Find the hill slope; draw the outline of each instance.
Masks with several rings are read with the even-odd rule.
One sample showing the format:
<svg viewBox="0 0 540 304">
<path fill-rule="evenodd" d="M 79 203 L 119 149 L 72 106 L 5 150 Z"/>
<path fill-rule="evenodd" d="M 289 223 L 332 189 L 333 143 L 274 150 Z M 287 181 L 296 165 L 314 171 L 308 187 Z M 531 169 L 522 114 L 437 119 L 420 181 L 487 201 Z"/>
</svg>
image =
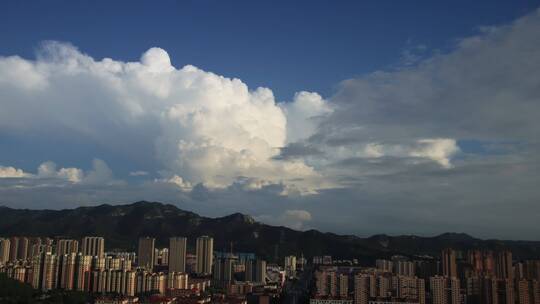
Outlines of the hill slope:
<svg viewBox="0 0 540 304">
<path fill-rule="evenodd" d="M 195 238 L 201 235 L 212 235 L 215 240 L 214 250 L 229 250 L 232 242 L 235 251 L 253 252 L 271 261 L 289 254 L 303 254 L 307 257 L 325 254 L 343 258 L 358 258 L 361 262 L 370 263 L 376 258 L 387 257 L 393 254 L 418 255 L 437 255 L 445 246 L 460 249 L 480 248 L 489 249 L 508 248 L 512 250 L 517 258 L 540 258 L 540 242 L 485 240 L 480 240 L 464 234 L 447 233 L 435 237 L 395 236 L 378 235 L 368 238 L 361 238 L 354 236 L 345 236 L 311 230 L 303 232 L 283 227 L 271 226 L 256 222 L 249 216 L 238 213 L 218 218 L 203 217 L 188 211 L 181 210 L 172 205 L 150 202 L 139 202 L 127 205 L 104 205 L 62 210 L 34 210 L 0 207 L 0 235 L 7 236 L 15 235 L 38 236 L 60 236 L 78 238 L 89 235 L 105 236 L 107 249 L 118 248 L 135 251 L 138 236 L 154 236 L 157 240 L 157 246 L 166 246 L 168 238 L 172 236 L 187 236 L 190 248 L 194 246 Z"/>
</svg>

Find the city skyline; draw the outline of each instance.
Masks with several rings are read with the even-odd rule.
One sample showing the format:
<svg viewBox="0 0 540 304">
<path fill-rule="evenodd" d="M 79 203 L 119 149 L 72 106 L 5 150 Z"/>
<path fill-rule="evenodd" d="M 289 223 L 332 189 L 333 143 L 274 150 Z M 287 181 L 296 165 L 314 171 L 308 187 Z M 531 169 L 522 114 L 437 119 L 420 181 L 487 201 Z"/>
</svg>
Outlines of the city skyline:
<svg viewBox="0 0 540 304">
<path fill-rule="evenodd" d="M 501 0 L 453 1 L 328 0 L 262 1 L 238 0 L 91 0 L 0 0 L 0 304 L 540 304 L 540 0 L 510 1 Z"/>
<path fill-rule="evenodd" d="M 539 54 L 540 9 L 538 3 L 495 1 L 408 4 L 376 1 L 331 3 L 323 1 L 253 3 L 244 0 L 233 4 L 166 1 L 157 7 L 137 1 L 56 1 L 50 5 L 36 2 L 22 4 L 11 0 L 0 4 L 0 68 L 0 204 L 14 208 L 55 209 L 146 201 L 164 202 L 214 218 L 238 212 L 251 215 L 255 221 L 306 231 L 312 229 L 350 235 L 437 235 L 447 232 L 464 232 L 480 238 L 540 240 L 537 221 L 540 216 L 540 146 L 538 141 L 540 105 Z"/>
<path fill-rule="evenodd" d="M 540 301 L 540 260 L 521 259 L 505 248 L 457 250 L 447 246 L 436 256 L 422 255 L 405 256 L 395 253 L 391 256 L 377 257 L 374 263 L 324 255 L 318 255 L 305 259 L 303 255 L 285 255 L 281 261 L 269 264 L 252 253 L 222 252 L 212 250 L 213 238 L 206 236 L 196 237 L 195 261 L 191 260 L 189 270 L 180 272 L 170 271 L 169 259 L 148 261 L 148 248 L 154 253 L 154 238 L 144 237 L 139 239 L 139 254 L 108 248 L 103 255 L 85 255 L 76 243 L 99 243 L 100 248 L 106 244 L 106 238 L 95 236 L 86 236 L 79 239 L 67 239 L 63 237 L 30 238 L 18 236 L 6 238 L 0 238 L 0 281 L 6 278 L 26 284 L 44 293 L 42 297 L 47 298 L 47 292 L 56 291 L 64 292 L 77 291 L 88 295 L 90 303 L 117 303 L 118 299 L 123 303 L 153 301 L 161 299 L 170 303 L 191 303 L 194 299 L 205 302 L 214 301 L 221 303 L 266 303 L 269 296 L 273 303 L 292 303 L 329 304 L 395 304 L 399 303 L 418 304 L 534 304 Z M 173 237 L 170 244 L 176 246 L 186 242 L 185 237 Z M 199 261 L 208 262 L 207 253 L 215 257 L 209 269 Z M 163 250 L 169 254 L 179 250 L 171 248 L 155 248 L 156 252 Z M 18 250 L 24 247 L 25 255 L 11 251 L 12 244 Z M 27 248 L 30 242 L 39 249 Z"/>
</svg>

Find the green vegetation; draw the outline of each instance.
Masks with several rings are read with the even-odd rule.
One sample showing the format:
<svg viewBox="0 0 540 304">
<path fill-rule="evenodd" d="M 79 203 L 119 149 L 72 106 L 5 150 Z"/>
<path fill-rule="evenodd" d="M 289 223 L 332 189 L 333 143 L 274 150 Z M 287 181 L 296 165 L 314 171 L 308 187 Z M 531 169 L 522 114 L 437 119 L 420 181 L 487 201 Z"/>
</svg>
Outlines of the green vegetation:
<svg viewBox="0 0 540 304">
<path fill-rule="evenodd" d="M 80 304 L 89 303 L 90 301 L 89 295 L 85 293 L 73 291 L 64 291 L 58 290 L 45 293 L 40 292 L 32 288 L 31 286 L 9 278 L 7 278 L 5 274 L 0 273 L 0 303 L 5 304 Z"/>
<path fill-rule="evenodd" d="M 36 292 L 30 285 L 21 283 L 15 280 L 7 278 L 5 274 L 0 273 L 0 303 L 35 303 L 32 299 L 36 296 Z"/>
</svg>

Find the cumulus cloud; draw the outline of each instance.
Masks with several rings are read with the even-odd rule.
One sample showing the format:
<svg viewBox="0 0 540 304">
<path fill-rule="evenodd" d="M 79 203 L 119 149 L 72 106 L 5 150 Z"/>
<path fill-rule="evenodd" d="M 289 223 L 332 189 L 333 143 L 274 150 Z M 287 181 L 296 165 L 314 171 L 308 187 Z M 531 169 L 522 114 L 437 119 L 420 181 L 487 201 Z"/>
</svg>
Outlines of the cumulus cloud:
<svg viewBox="0 0 540 304">
<path fill-rule="evenodd" d="M 47 85 L 46 78 L 42 71 L 31 62 L 16 56 L 4 58 L 0 61 L 0 81 L 0 85 L 14 87 L 20 90 L 25 90 L 32 91 L 40 89 Z"/>
<path fill-rule="evenodd" d="M 324 166 L 340 157 L 361 156 L 360 147 L 339 144 L 339 138 L 347 135 L 347 131 L 338 130 L 336 136 L 326 133 L 328 124 L 343 112 L 343 103 L 338 96 L 334 106 L 316 93 L 303 91 L 296 94 L 291 102 L 276 103 L 272 91 L 266 88 L 249 89 L 241 80 L 228 78 L 187 65 L 180 69 L 174 68 L 166 51 L 159 48 L 151 48 L 142 55 L 139 62 L 123 62 L 107 58 L 96 60 L 68 44 L 47 41 L 43 46 L 36 60 L 27 60 L 15 56 L 0 58 L 4 69 L 0 69 L 1 106 L 7 110 L 0 113 L 0 128 L 8 130 L 49 137 L 76 138 L 90 144 L 98 145 L 130 159 L 151 159 L 159 164 L 156 170 L 169 177 L 177 175 L 190 184 L 204 183 L 209 188 L 227 187 L 243 176 L 257 183 L 283 184 L 306 193 L 314 193 L 319 189 L 339 186 L 335 179 L 326 173 Z M 404 138 L 404 142 L 382 144 L 383 150 L 395 157 L 413 157 L 435 161 L 445 168 L 451 167 L 450 158 L 457 149 L 444 148 L 441 140 Z M 42 175 L 53 174 L 60 175 L 73 182 L 82 181 L 81 172 L 73 168 L 56 169 L 43 167 Z M 110 179 L 111 172 L 98 162 L 94 162 L 97 171 L 88 172 L 85 181 Z M 328 142 L 322 148 L 311 143 L 326 136 Z M 318 153 L 312 157 L 303 157 L 307 149 Z M 414 145 L 421 147 L 397 149 L 396 147 Z M 301 154 L 298 147 L 307 147 Z M 22 80 L 23 73 L 28 80 Z"/>
<path fill-rule="evenodd" d="M 319 124 L 320 120 L 332 112 L 332 109 L 329 103 L 318 94 L 314 92 L 309 92 L 303 91 L 295 94 L 293 102 L 279 104 L 284 109 L 287 120 L 287 143 L 295 143 L 308 138 L 315 133 Z"/>
<path fill-rule="evenodd" d="M 112 170 L 109 167 L 106 162 L 100 159 L 94 159 L 92 162 L 92 169 L 87 172 L 86 173 L 81 181 L 82 183 L 89 184 L 97 184 L 95 185 L 104 184 L 111 184 L 121 182 L 114 179 Z"/>
<path fill-rule="evenodd" d="M 410 152 L 410 155 L 414 157 L 421 157 L 431 159 L 435 161 L 445 168 L 451 168 L 450 157 L 459 151 L 459 147 L 457 145 L 456 140 L 452 139 L 422 139 L 417 141 L 420 146 Z"/>
<path fill-rule="evenodd" d="M 265 87 L 251 90 L 241 80 L 226 78 L 188 65 L 179 69 L 172 66 L 167 51 L 153 47 L 142 55 L 140 62 L 123 62 L 110 59 L 95 60 L 68 44 L 49 42 L 44 45 L 37 60 L 33 61 L 14 57 L 1 57 L 0 82 L 2 108 L 7 110 L 0 113 L 0 129 L 41 133 L 50 130 L 67 130 L 71 135 L 125 154 L 146 153 L 139 158 L 152 158 L 160 162 L 161 170 L 168 171 L 170 175 L 178 174 L 192 183 L 203 183 L 211 187 L 227 187 L 241 175 L 277 182 L 288 182 L 293 179 L 306 181 L 302 187 L 313 187 L 306 180 L 319 177 L 317 173 L 302 161 L 274 161 L 273 157 L 279 153 L 279 148 L 285 146 L 288 136 L 299 136 L 287 130 L 287 119 L 284 108 L 303 115 L 300 120 L 307 121 L 326 111 L 325 101 L 317 94 L 304 92 L 298 94 L 294 101 L 282 106 L 277 104 L 271 91 Z M 142 144 L 154 148 L 141 151 L 135 144 Z M 312 126 L 301 130 L 302 136 L 308 136 Z M 76 180 L 77 172 L 62 172 Z M 292 116 L 289 123 L 296 124 Z M 93 179 L 93 172 L 86 179 Z"/>
<path fill-rule="evenodd" d="M 191 191 L 193 187 L 193 186 L 190 182 L 186 181 L 181 177 L 177 175 L 173 175 L 172 177 L 168 178 L 155 179 L 154 182 L 157 183 L 162 183 L 171 184 L 176 186 L 183 191 Z"/>
<path fill-rule="evenodd" d="M 357 153 L 353 153 L 349 156 L 354 157 L 377 158 L 388 157 L 405 158 L 409 157 L 416 158 L 416 161 L 423 160 L 433 161 L 437 163 L 443 168 L 448 169 L 452 167 L 451 158 L 461 151 L 455 139 L 436 138 L 432 139 L 420 139 L 408 144 L 394 144 L 368 143 L 364 145 L 363 149 L 358 150 Z"/>
<path fill-rule="evenodd" d="M 92 58 L 68 44 L 51 42 L 44 44 L 35 61 L 14 56 L 0 58 L 0 131 L 13 137 L 46 138 L 73 148 L 82 145 L 95 148 L 106 159 L 125 161 L 131 166 L 123 171 L 132 176 L 147 175 L 134 169 L 141 168 L 160 174 L 157 178 L 139 178 L 132 184 L 118 182 L 107 164 L 96 159 L 90 169 L 60 168 L 51 163 L 43 163 L 36 173 L 28 173 L 5 161 L 0 171 L 0 196 L 6 200 L 21 201 L 29 206 L 45 197 L 52 201 L 91 203 L 100 201 L 161 200 L 185 203 L 187 208 L 210 213 L 245 211 L 267 222 L 303 229 L 309 226 L 338 231 L 403 233 L 403 227 L 419 233 L 433 231 L 435 224 L 446 230 L 461 226 L 490 236 L 491 227 L 498 226 L 516 235 L 535 237 L 537 230 L 524 221 L 517 223 L 509 216 L 517 214 L 532 223 L 539 213 L 538 203 L 540 110 L 540 78 L 536 77 L 540 68 L 540 14 L 538 10 L 510 24 L 486 28 L 473 37 L 461 39 L 450 52 L 433 52 L 423 47 L 405 52 L 400 66 L 343 81 L 333 96 L 323 97 L 314 92 L 298 92 L 290 102 L 277 103 L 270 88 L 249 88 L 242 80 L 222 76 L 188 65 L 181 68 L 174 67 L 166 51 L 158 48 L 149 49 L 135 62 Z M 24 190 L 45 181 L 48 185 Z M 61 193 L 51 180 L 63 185 Z"/>
<path fill-rule="evenodd" d="M 373 164 L 377 163 L 379 172 L 386 174 L 404 170 L 403 165 L 421 166 L 428 162 L 438 164 L 441 169 L 453 169 L 456 161 L 464 162 L 466 150 L 460 148 L 460 143 L 466 142 L 485 147 L 501 143 L 514 144 L 522 150 L 524 142 L 531 149 L 538 141 L 540 105 L 537 101 L 540 94 L 540 82 L 537 78 L 524 75 L 535 75 L 540 63 L 540 55 L 534 51 L 540 44 L 537 32 L 540 27 L 540 11 L 538 10 L 510 24 L 482 30 L 478 35 L 460 40 L 452 51 L 447 53 L 435 52 L 430 56 L 418 57 L 393 70 L 377 71 L 358 78 L 346 80 L 341 83 L 335 95 L 327 98 L 332 110 L 319 118 L 315 130 L 301 143 L 290 143 L 276 159 L 301 159 L 329 179 L 354 181 L 374 173 Z M 343 168 L 343 164 L 354 163 L 368 167 L 356 167 L 354 171 Z M 427 53 L 426 47 L 422 46 L 420 51 Z"/>
<path fill-rule="evenodd" d="M 37 177 L 40 178 L 58 178 L 67 180 L 74 183 L 79 183 L 83 178 L 84 173 L 81 169 L 75 168 L 61 168 L 57 170 L 57 166 L 53 161 L 48 161 L 41 164 L 38 168 Z"/>
<path fill-rule="evenodd" d="M 16 178 L 32 180 L 35 186 L 41 186 L 40 180 L 56 180 L 65 181 L 74 184 L 107 185 L 105 184 L 121 183 L 121 181 L 114 179 L 112 171 L 104 161 L 99 159 L 94 159 L 92 163 L 92 168 L 85 172 L 81 169 L 72 167 L 64 168 L 57 168 L 57 164 L 51 161 L 44 162 L 38 166 L 36 173 L 29 173 L 17 168 L 0 166 L 0 178 Z"/>
<path fill-rule="evenodd" d="M 268 215 L 264 215 L 256 216 L 255 219 L 269 224 L 276 225 L 285 226 L 294 229 L 298 230 L 302 230 L 306 228 L 306 223 L 311 221 L 312 217 L 311 213 L 305 210 L 285 210 L 283 213 L 276 217 Z"/>
<path fill-rule="evenodd" d="M 0 166 L 0 178 L 20 178 L 27 177 L 29 173 L 25 173 L 22 169 L 18 169 L 10 166 L 6 167 L 7 166 Z"/>
</svg>

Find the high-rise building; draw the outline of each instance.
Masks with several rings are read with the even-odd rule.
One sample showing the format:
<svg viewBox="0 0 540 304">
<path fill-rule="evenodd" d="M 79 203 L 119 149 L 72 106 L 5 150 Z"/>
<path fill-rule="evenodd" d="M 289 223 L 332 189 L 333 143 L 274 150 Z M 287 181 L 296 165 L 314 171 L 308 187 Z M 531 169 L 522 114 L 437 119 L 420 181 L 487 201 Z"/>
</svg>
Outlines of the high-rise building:
<svg viewBox="0 0 540 304">
<path fill-rule="evenodd" d="M 466 278 L 465 290 L 466 296 L 466 302 L 469 303 L 481 303 L 482 285 L 482 281 L 480 277 L 476 276 L 471 276 Z"/>
<path fill-rule="evenodd" d="M 233 267 L 234 267 L 235 260 L 231 258 L 225 258 L 223 261 L 223 281 L 230 283 L 233 279 L 234 271 Z"/>
<path fill-rule="evenodd" d="M 54 240 L 50 238 L 47 237 L 42 240 L 41 245 L 38 246 L 38 249 L 36 253 L 38 255 L 44 252 L 54 253 L 53 252 L 53 246 Z"/>
<path fill-rule="evenodd" d="M 256 262 L 255 275 L 254 282 L 261 283 L 265 283 L 266 281 L 266 261 L 264 260 L 259 260 L 259 258 Z"/>
<path fill-rule="evenodd" d="M 294 276 L 296 272 L 296 265 L 297 261 L 296 260 L 296 256 L 286 256 L 285 259 L 284 264 L 284 268 L 287 276 Z"/>
<path fill-rule="evenodd" d="M 392 295 L 391 294 L 391 277 L 387 276 L 377 276 L 376 279 L 376 287 L 377 289 L 376 296 L 382 298 L 387 298 Z"/>
<path fill-rule="evenodd" d="M 495 274 L 495 267 L 496 269 L 494 256 L 492 251 L 484 251 L 483 254 L 483 275 L 486 276 L 494 276 Z"/>
<path fill-rule="evenodd" d="M 184 273 L 174 272 L 170 272 L 168 273 L 167 284 L 167 288 L 172 289 L 188 289 L 188 274 Z"/>
<path fill-rule="evenodd" d="M 89 290 L 94 293 L 103 293 L 116 294 L 126 296 L 135 296 L 136 277 L 136 273 L 132 271 L 112 270 L 93 270 L 90 274 L 89 278 L 90 278 Z"/>
<path fill-rule="evenodd" d="M 75 277 L 76 267 L 75 269 L 76 264 L 76 260 L 77 256 L 76 253 L 70 253 L 68 254 L 63 254 L 58 257 L 58 284 L 59 288 L 66 290 L 73 290 L 74 288 Z"/>
<path fill-rule="evenodd" d="M 89 291 L 89 280 L 92 260 L 92 256 L 88 255 L 84 255 L 80 252 L 76 257 L 76 264 L 74 288 L 79 291 Z"/>
<path fill-rule="evenodd" d="M 233 279 L 233 275 L 234 271 L 233 267 L 234 265 L 234 259 L 230 256 L 218 258 L 214 261 L 213 270 L 213 274 L 212 272 L 214 282 L 219 286 L 226 286 L 231 283 Z"/>
<path fill-rule="evenodd" d="M 389 260 L 377 259 L 376 262 L 376 268 L 384 272 L 392 272 L 393 270 L 393 262 Z"/>
<path fill-rule="evenodd" d="M 138 266 L 152 272 L 154 262 L 155 244 L 155 239 L 148 237 L 144 237 L 139 239 L 138 250 Z"/>
<path fill-rule="evenodd" d="M 9 260 L 12 262 L 16 261 L 18 258 L 19 239 L 18 237 L 11 237 L 10 240 L 10 247 Z"/>
<path fill-rule="evenodd" d="M 213 238 L 208 236 L 202 236 L 198 238 L 197 237 L 196 246 L 197 267 L 196 272 L 199 274 L 212 274 L 213 254 Z"/>
<path fill-rule="evenodd" d="M 409 261 L 405 261 L 399 260 L 400 261 L 395 261 L 393 265 L 394 271 L 394 273 L 399 275 L 406 276 L 415 276 L 415 266 L 414 262 Z"/>
<path fill-rule="evenodd" d="M 9 261 L 10 249 L 10 240 L 6 238 L 0 238 L 0 264 L 3 264 L 8 262 Z"/>
<path fill-rule="evenodd" d="M 132 271 L 128 271 L 124 272 L 125 279 L 125 283 L 124 294 L 128 296 L 133 296 L 135 295 L 136 273 Z"/>
<path fill-rule="evenodd" d="M 524 279 L 517 281 L 516 292 L 517 293 L 516 300 L 516 304 L 540 304 L 540 282 L 533 280 L 527 280 Z"/>
<path fill-rule="evenodd" d="M 349 285 L 348 280 L 349 276 L 346 274 L 339 274 L 337 277 L 337 293 L 340 298 L 347 298 L 348 296 L 349 291 L 348 287 Z"/>
<path fill-rule="evenodd" d="M 91 266 L 92 270 L 106 270 L 106 257 L 92 256 L 91 259 Z"/>
<path fill-rule="evenodd" d="M 405 276 L 393 274 L 386 271 L 370 271 L 356 274 L 354 278 L 354 300 L 355 304 L 381 303 L 411 303 L 426 304 L 425 280 L 412 276 Z M 348 273 L 338 275 L 338 290 L 337 294 L 342 298 L 347 296 L 345 285 L 342 278 Z M 325 283 L 328 295 L 332 296 L 334 295 L 331 277 L 329 277 Z"/>
<path fill-rule="evenodd" d="M 187 238 L 183 237 L 172 237 L 169 241 L 169 272 L 182 272 L 182 273 L 186 272 L 186 264 L 187 242 Z"/>
<path fill-rule="evenodd" d="M 502 304 L 514 303 L 514 283 L 512 280 L 506 279 L 498 279 L 497 282 L 497 303 Z"/>
<path fill-rule="evenodd" d="M 523 263 L 519 262 L 515 264 L 514 263 L 513 270 L 514 278 L 517 280 L 521 280 L 525 278 L 525 268 Z"/>
<path fill-rule="evenodd" d="M 255 262 L 253 259 L 249 259 L 245 261 L 245 276 L 244 280 L 249 282 L 253 282 L 255 277 L 255 272 L 254 274 L 255 266 Z"/>
<path fill-rule="evenodd" d="M 10 241 L 10 245 L 9 260 L 13 262 L 17 260 L 25 260 L 30 257 L 29 254 L 30 250 L 29 249 L 29 239 L 26 237 L 12 237 L 8 240 Z"/>
<path fill-rule="evenodd" d="M 327 271 L 324 270 L 315 272 L 316 292 L 316 296 L 322 297 L 331 296 L 335 296 L 336 286 L 336 277 L 335 279 L 336 274 L 335 271 Z"/>
<path fill-rule="evenodd" d="M 431 295 L 432 301 L 433 304 L 447 304 L 448 302 L 447 285 L 447 278 L 443 277 L 439 277 L 438 276 L 434 277 L 431 277 L 430 280 Z"/>
<path fill-rule="evenodd" d="M 442 252 L 441 258 L 442 268 L 442 272 L 443 276 L 450 277 L 457 277 L 456 252 L 452 249 L 444 249 Z"/>
<path fill-rule="evenodd" d="M 40 237 L 33 237 L 29 239 L 28 258 L 31 259 L 38 255 L 42 252 L 42 246 L 41 248 L 42 242 L 42 241 Z"/>
<path fill-rule="evenodd" d="M 480 303 L 485 304 L 499 304 L 498 301 L 498 286 L 497 281 L 495 278 L 489 277 L 484 277 L 481 281 L 482 283 L 481 288 L 480 299 Z"/>
<path fill-rule="evenodd" d="M 6 272 L 8 277 L 21 282 L 27 282 L 27 279 L 29 275 L 29 269 L 31 269 L 27 266 L 18 265 L 14 265 L 10 267 L 9 266 Z"/>
<path fill-rule="evenodd" d="M 430 277 L 430 284 L 432 303 L 435 304 L 461 304 L 462 302 L 461 297 L 460 284 L 458 279 L 454 277 L 440 276 Z"/>
<path fill-rule="evenodd" d="M 154 251 L 154 265 L 157 266 L 168 266 L 169 253 L 169 249 L 167 248 L 155 248 Z"/>
<path fill-rule="evenodd" d="M 472 267 L 473 272 L 478 275 L 482 274 L 483 270 L 483 255 L 481 251 L 479 250 L 470 250 L 472 251 L 468 251 L 468 262 Z"/>
<path fill-rule="evenodd" d="M 81 251 L 83 255 L 88 256 L 93 256 L 104 257 L 104 248 L 105 250 L 104 242 L 104 238 L 102 237 L 84 237 L 82 240 L 82 249 Z"/>
<path fill-rule="evenodd" d="M 221 258 L 218 258 L 214 260 L 213 266 L 212 277 L 215 285 L 216 284 L 220 284 L 222 280 L 223 276 L 223 262 Z"/>
<path fill-rule="evenodd" d="M 496 260 L 496 277 L 500 279 L 508 279 L 513 282 L 514 277 L 512 259 L 512 252 L 508 251 L 502 251 L 497 253 Z"/>
<path fill-rule="evenodd" d="M 33 280 L 32 285 L 35 289 L 39 289 L 45 291 L 57 288 L 57 256 L 48 252 L 44 252 L 35 258 L 33 266 Z"/>
<path fill-rule="evenodd" d="M 398 275 L 392 277 L 392 288 L 394 292 L 393 296 L 397 296 L 398 298 L 406 300 L 406 302 L 424 304 L 426 303 L 425 289 L 425 285 L 424 280 L 413 276 L 406 276 Z"/>
<path fill-rule="evenodd" d="M 535 303 L 531 301 L 531 294 L 529 290 L 530 288 L 529 280 L 521 279 L 517 281 L 516 291 L 517 295 L 516 301 L 517 299 L 517 304 L 530 304 Z"/>
<path fill-rule="evenodd" d="M 104 266 L 103 268 L 107 270 L 118 270 L 122 269 L 121 266 L 121 260 L 120 258 L 108 255 L 107 254 L 104 260 Z"/>
<path fill-rule="evenodd" d="M 19 236 L 18 241 L 17 258 L 20 260 L 26 260 L 28 256 L 29 239 L 26 237 L 20 237 Z"/>
<path fill-rule="evenodd" d="M 297 261 L 297 269 L 304 271 L 304 267 L 307 263 L 307 259 L 304 257 L 303 252 L 300 257 Z"/>
<path fill-rule="evenodd" d="M 60 239 L 57 241 L 56 250 L 56 255 L 59 256 L 74 253 L 74 254 L 78 253 L 78 246 L 79 244 L 77 240 L 69 239 Z"/>
<path fill-rule="evenodd" d="M 371 281 L 374 280 L 374 276 L 369 274 L 360 273 L 355 276 L 354 281 L 354 304 L 368 304 L 371 295 L 370 290 L 371 285 Z"/>
<path fill-rule="evenodd" d="M 525 277 L 530 280 L 535 280 L 540 281 L 540 260 L 526 260 L 524 264 L 524 269 Z"/>
</svg>

